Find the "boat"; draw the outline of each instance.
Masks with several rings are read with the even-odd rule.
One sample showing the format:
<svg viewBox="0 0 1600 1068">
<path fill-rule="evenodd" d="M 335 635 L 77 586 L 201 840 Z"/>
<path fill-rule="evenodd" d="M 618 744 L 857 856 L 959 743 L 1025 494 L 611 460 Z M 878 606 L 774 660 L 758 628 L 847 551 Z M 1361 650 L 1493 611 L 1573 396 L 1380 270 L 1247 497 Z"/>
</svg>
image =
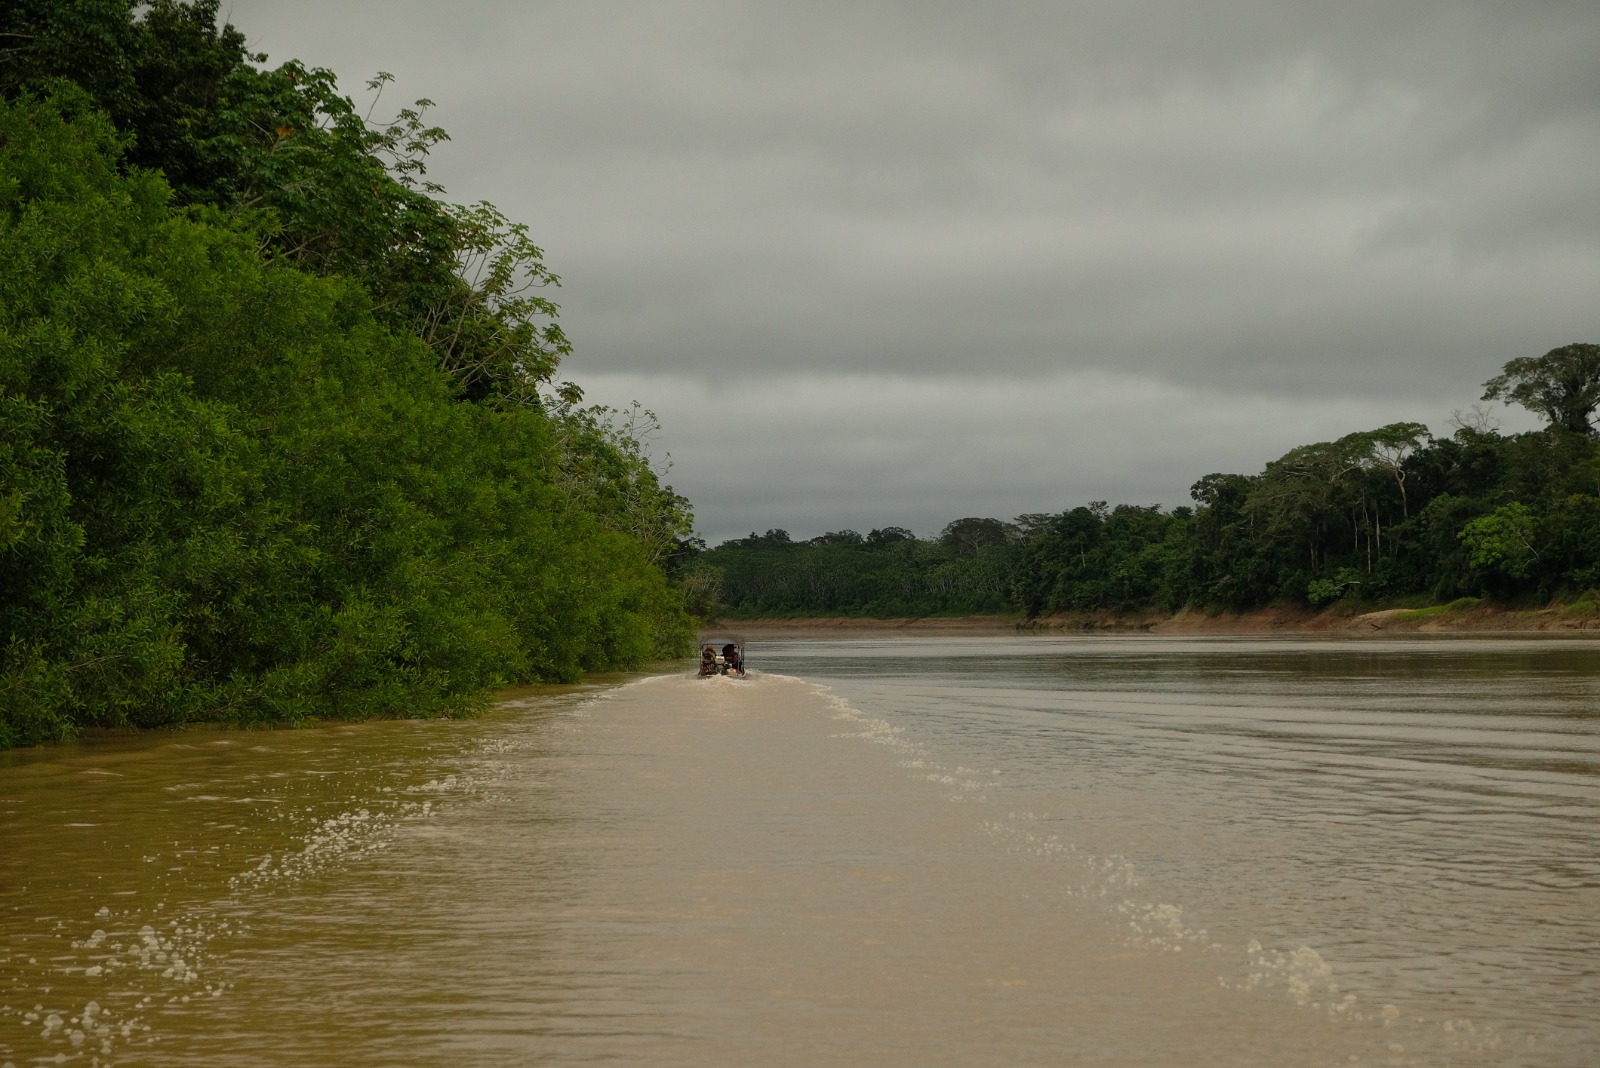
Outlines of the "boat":
<svg viewBox="0 0 1600 1068">
<path fill-rule="evenodd" d="M 699 677 L 725 676 L 733 678 L 744 678 L 746 673 L 745 640 L 742 635 L 725 631 L 714 631 L 701 634 L 698 641 L 700 652 Z"/>
</svg>

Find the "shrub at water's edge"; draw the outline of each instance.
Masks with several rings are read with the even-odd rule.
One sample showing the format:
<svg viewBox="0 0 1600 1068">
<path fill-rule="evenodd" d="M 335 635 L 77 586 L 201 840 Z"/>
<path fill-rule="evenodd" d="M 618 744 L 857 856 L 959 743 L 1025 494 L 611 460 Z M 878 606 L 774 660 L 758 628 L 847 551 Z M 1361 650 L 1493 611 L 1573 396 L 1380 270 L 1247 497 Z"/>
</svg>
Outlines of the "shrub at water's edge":
<svg viewBox="0 0 1600 1068">
<path fill-rule="evenodd" d="M 683 652 L 692 636 L 679 591 L 667 585 L 660 558 L 689 523 L 683 501 L 659 483 L 642 454 L 568 399 L 543 401 L 527 379 L 467 384 L 417 332 L 380 316 L 367 280 L 314 271 L 269 249 L 271 219 L 204 206 L 180 209 L 161 174 L 121 166 L 127 141 L 83 94 L 62 86 L 47 100 L 23 91 L 0 103 L 0 701 L 0 747 L 63 739 L 85 725 L 167 726 L 200 719 L 293 724 L 315 717 L 462 714 L 492 688 L 533 679 L 565 680 Z"/>
</svg>

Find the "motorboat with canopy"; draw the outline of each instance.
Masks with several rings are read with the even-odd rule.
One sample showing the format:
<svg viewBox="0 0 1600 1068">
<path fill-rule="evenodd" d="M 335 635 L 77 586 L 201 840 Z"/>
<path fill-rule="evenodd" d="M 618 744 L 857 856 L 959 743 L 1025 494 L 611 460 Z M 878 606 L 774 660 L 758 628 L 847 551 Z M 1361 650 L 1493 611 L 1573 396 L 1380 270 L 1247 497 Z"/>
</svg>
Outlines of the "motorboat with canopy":
<svg viewBox="0 0 1600 1068">
<path fill-rule="evenodd" d="M 741 634 L 719 630 L 703 632 L 700 636 L 698 643 L 700 651 L 699 677 L 725 676 L 742 679 L 746 674 L 745 639 Z"/>
</svg>

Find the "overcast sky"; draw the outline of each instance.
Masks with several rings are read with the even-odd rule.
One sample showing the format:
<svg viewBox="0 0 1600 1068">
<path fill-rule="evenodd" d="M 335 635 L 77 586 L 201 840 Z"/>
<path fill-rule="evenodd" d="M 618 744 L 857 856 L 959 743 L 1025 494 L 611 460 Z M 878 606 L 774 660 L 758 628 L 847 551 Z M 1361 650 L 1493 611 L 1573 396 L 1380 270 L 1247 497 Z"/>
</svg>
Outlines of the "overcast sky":
<svg viewBox="0 0 1600 1068">
<path fill-rule="evenodd" d="M 431 172 L 459 202 L 487 199 L 530 227 L 565 285 L 556 296 L 576 350 L 562 370 L 600 403 L 644 402 L 664 423 L 654 444 L 711 542 L 779 526 L 802 538 L 833 529 L 905 526 L 928 535 L 954 518 L 1062 510 L 1091 500 L 1186 505 L 1189 485 L 1211 471 L 1254 472 L 1290 447 L 1406 418 L 1448 434 L 1451 411 L 1470 409 L 1502 362 L 1600 335 L 1600 4 L 1254 0 L 977 4 L 928 0 L 834 3 L 224 0 L 224 12 L 273 63 L 293 58 L 334 69 L 359 101 L 373 72 L 396 74 L 379 112 L 425 95 L 454 140 L 436 151 Z M 1536 425 L 1524 412 L 1496 407 L 1507 430 Z"/>
</svg>

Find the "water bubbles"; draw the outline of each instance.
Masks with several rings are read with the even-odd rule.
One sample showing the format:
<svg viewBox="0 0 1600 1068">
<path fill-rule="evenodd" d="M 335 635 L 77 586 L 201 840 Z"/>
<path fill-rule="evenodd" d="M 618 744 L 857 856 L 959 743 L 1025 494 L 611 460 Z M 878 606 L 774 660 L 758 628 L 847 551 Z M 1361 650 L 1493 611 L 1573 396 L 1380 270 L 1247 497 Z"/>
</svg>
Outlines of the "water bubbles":
<svg viewBox="0 0 1600 1068">
<path fill-rule="evenodd" d="M 1313 997 L 1320 993 L 1331 995 L 1339 993 L 1339 985 L 1333 980 L 1333 969 L 1317 951 L 1307 946 L 1301 946 L 1291 952 L 1265 950 L 1259 941 L 1251 938 L 1246 947 L 1250 963 L 1245 989 L 1281 984 L 1299 1005 L 1309 1005 Z M 1336 1011 L 1347 1012 L 1351 1000 L 1348 996 Z"/>
<path fill-rule="evenodd" d="M 1354 1010 L 1357 1004 L 1357 995 L 1346 993 L 1340 1001 L 1330 1003 L 1327 1008 L 1329 1018 L 1351 1017 L 1355 1015 Z M 1336 984 L 1330 984 L 1330 993 L 1337 993 L 1338 989 Z"/>
<path fill-rule="evenodd" d="M 382 851 L 389 846 L 397 830 L 398 818 L 419 813 L 425 815 L 431 810 L 431 803 L 402 803 L 392 815 L 376 814 L 365 807 L 322 820 L 306 835 L 300 851 L 276 856 L 269 854 L 261 859 L 257 866 L 229 879 L 229 887 L 236 891 L 277 882 L 290 882 L 315 875 L 337 864 Z M 453 789 L 458 781 L 454 775 L 441 782 L 436 780 L 415 790 Z"/>
<path fill-rule="evenodd" d="M 1494 1027 L 1486 1025 L 1480 1028 L 1474 1021 L 1468 1018 L 1455 1018 L 1443 1021 L 1441 1027 L 1449 1046 L 1459 1051 L 1481 1054 L 1499 1048 L 1501 1041 L 1501 1037 Z M 1525 1044 L 1530 1046 L 1536 1044 L 1535 1036 L 1529 1035 Z"/>
<path fill-rule="evenodd" d="M 1171 904 L 1140 904 L 1130 901 L 1124 901 L 1118 905 L 1118 911 L 1125 915 L 1134 933 L 1133 944 L 1180 953 L 1185 942 L 1204 944 L 1207 932 L 1203 929 L 1194 929 L 1184 924 L 1182 907 Z"/>
</svg>

